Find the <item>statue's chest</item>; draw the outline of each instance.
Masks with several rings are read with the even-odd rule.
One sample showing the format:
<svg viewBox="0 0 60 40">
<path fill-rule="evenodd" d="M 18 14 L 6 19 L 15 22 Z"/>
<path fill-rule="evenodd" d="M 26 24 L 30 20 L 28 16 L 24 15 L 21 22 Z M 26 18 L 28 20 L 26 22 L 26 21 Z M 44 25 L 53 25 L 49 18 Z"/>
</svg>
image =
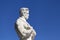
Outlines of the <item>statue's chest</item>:
<svg viewBox="0 0 60 40">
<path fill-rule="evenodd" d="M 22 20 L 23 24 L 23 27 L 30 27 L 30 24 L 26 21 Z"/>
<path fill-rule="evenodd" d="M 29 23 L 25 22 L 24 21 L 23 27 L 27 30 L 31 29 L 30 28 L 30 27 Z"/>
<path fill-rule="evenodd" d="M 29 27 L 29 25 L 26 21 L 25 23 L 24 21 L 23 26 L 28 27 Z"/>
</svg>

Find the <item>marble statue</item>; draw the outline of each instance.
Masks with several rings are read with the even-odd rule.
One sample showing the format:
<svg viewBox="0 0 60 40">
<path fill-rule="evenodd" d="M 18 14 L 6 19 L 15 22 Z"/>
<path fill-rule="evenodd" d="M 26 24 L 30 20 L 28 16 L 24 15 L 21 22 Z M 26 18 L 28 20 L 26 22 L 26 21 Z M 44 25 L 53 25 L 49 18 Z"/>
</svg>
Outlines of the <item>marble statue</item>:
<svg viewBox="0 0 60 40">
<path fill-rule="evenodd" d="M 26 21 L 29 17 L 29 8 L 24 7 L 19 10 L 20 16 L 16 21 L 15 25 L 15 29 L 17 33 L 19 38 L 21 38 L 18 40 L 34 40 L 35 36 L 36 36 L 36 32 L 30 24 Z"/>
</svg>

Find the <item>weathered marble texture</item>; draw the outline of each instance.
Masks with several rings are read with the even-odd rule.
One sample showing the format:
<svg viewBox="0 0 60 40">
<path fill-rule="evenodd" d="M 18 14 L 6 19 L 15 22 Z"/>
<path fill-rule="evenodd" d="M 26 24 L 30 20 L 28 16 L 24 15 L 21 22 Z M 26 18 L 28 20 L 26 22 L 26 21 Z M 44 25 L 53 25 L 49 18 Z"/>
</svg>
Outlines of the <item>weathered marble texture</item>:
<svg viewBox="0 0 60 40">
<path fill-rule="evenodd" d="M 16 20 L 15 27 L 17 33 L 20 39 L 21 40 L 34 40 L 35 36 L 36 36 L 36 32 L 30 24 L 26 21 L 29 17 L 29 9 L 27 8 L 21 8 L 20 11 L 20 17 Z"/>
</svg>

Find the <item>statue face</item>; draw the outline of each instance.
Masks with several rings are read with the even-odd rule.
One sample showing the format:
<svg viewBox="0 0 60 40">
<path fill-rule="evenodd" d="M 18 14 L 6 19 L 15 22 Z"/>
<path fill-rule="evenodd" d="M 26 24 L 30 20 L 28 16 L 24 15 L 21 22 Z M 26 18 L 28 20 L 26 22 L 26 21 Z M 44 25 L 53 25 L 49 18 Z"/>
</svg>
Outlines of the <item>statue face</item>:
<svg viewBox="0 0 60 40">
<path fill-rule="evenodd" d="M 29 18 L 29 9 L 27 8 L 21 8 L 21 12 L 26 20 L 27 19 Z"/>
</svg>

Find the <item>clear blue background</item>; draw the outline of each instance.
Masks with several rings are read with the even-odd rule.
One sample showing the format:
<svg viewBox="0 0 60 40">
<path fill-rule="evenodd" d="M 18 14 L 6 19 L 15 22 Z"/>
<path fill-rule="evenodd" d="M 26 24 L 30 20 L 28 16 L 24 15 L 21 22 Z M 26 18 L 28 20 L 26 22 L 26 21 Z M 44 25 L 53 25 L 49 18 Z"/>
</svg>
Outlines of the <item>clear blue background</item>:
<svg viewBox="0 0 60 40">
<path fill-rule="evenodd" d="M 0 40 L 18 40 L 18 36 L 17 35 L 14 28 L 14 24 L 17 19 L 19 16 L 19 8 L 24 7 L 28 7 L 30 10 L 30 18 L 28 20 L 29 23 L 33 26 L 37 33 L 35 40 L 60 40 L 60 0 L 0 0 Z"/>
</svg>

